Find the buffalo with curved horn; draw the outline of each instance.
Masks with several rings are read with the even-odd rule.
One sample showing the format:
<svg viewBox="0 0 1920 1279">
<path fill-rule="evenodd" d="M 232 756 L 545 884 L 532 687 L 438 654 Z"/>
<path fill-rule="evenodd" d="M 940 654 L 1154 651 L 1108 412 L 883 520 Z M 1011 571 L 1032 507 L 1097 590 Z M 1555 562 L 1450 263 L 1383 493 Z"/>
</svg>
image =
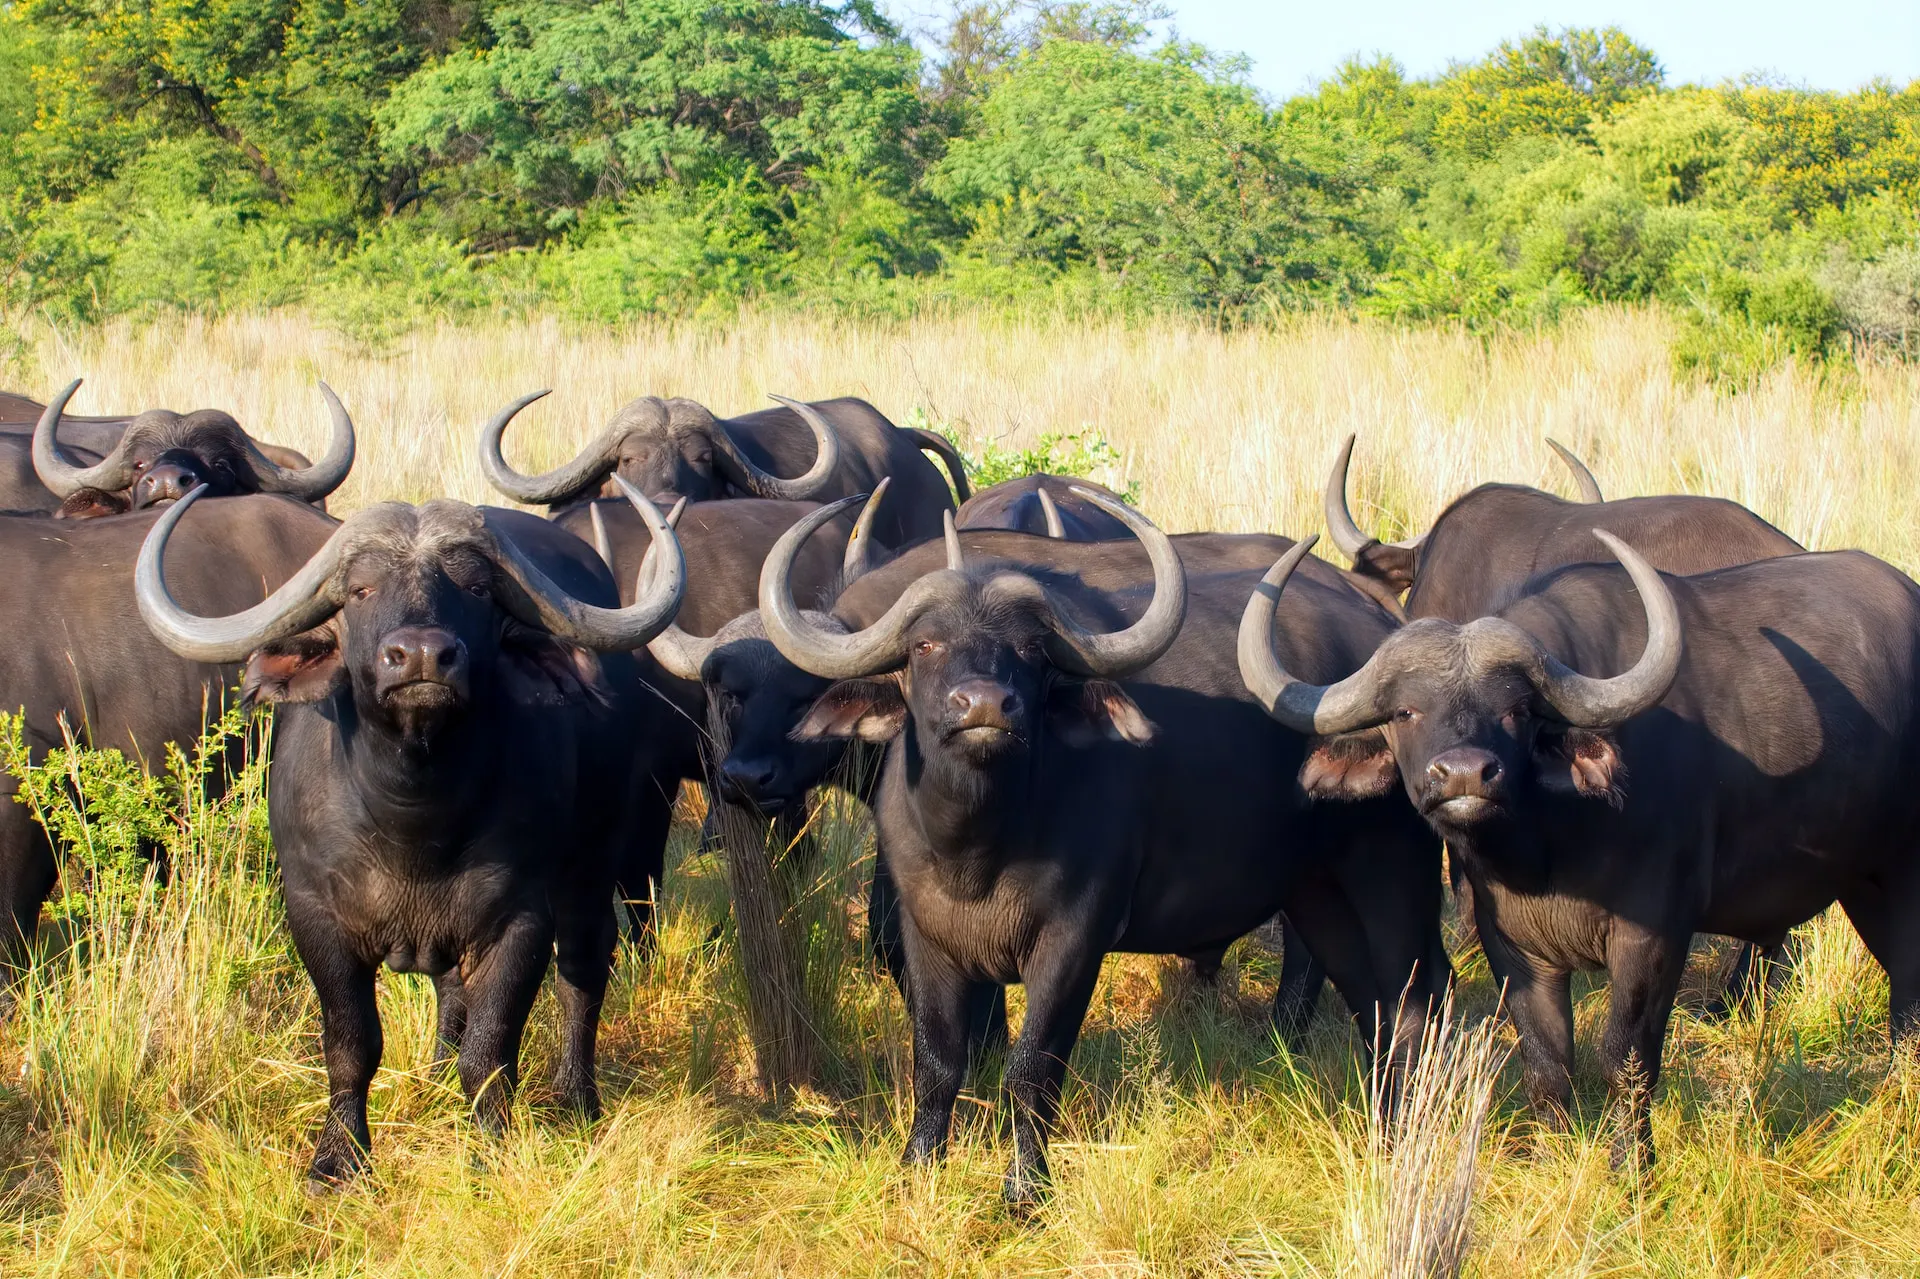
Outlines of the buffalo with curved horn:
<svg viewBox="0 0 1920 1279">
<path fill-rule="evenodd" d="M 879 519 L 876 532 L 883 546 L 895 547 L 939 533 L 941 513 L 954 507 L 947 482 L 922 450 L 933 450 L 946 463 L 962 499 L 968 495 L 963 462 L 951 445 L 932 432 L 896 427 L 864 400 L 846 398 L 810 403 L 774 396 L 781 406 L 721 420 L 694 400 L 645 397 L 628 403 L 594 442 L 567 463 L 541 475 L 523 475 L 505 461 L 501 442 L 508 426 L 524 408 L 548 393 L 543 391 L 522 398 L 495 415 L 481 435 L 480 453 L 483 470 L 496 489 L 514 500 L 558 510 L 603 492 L 607 476 L 618 475 L 662 504 L 681 496 L 697 502 L 743 496 L 785 500 L 833 500 L 855 492 L 870 492 L 883 478 L 894 478 L 893 495 Z"/>
<path fill-rule="evenodd" d="M 1018 560 L 978 553 L 954 530 L 861 577 L 838 598 L 827 624 L 792 599 L 789 570 L 808 533 L 857 499 L 822 508 L 782 537 L 761 574 L 760 619 L 770 640 L 794 665 L 832 682 L 792 733 L 799 740 L 862 740 L 886 750 L 873 802 L 882 860 L 898 890 L 903 985 L 913 1020 L 915 1112 L 906 1157 L 917 1162 L 941 1156 L 981 997 L 1002 984 L 1025 983 L 1028 1013 L 1005 1070 L 1017 1147 L 1004 1191 L 1022 1209 L 1045 1193 L 1047 1141 L 1063 1075 L 1104 955 L 1112 950 L 1196 955 L 1219 949 L 1286 907 L 1370 1031 L 1382 1009 L 1399 1009 L 1413 1040 L 1445 964 L 1437 933 L 1438 845 L 1401 806 L 1379 804 L 1350 824 L 1320 822 L 1298 795 L 1270 783 L 1271 770 L 1298 768 L 1304 742 L 1266 718 L 1241 687 L 1227 638 L 1259 569 L 1189 576 L 1177 543 L 1124 504 L 1086 489 L 1078 495 L 1127 525 L 1138 542 L 1081 544 L 1002 532 L 970 535 L 1027 554 Z M 1314 583 L 1290 630 L 1318 669 L 1350 671 L 1394 624 L 1383 611 L 1346 585 Z M 1338 882 L 1364 845 L 1363 895 Z M 1137 567 L 1124 575 L 1109 571 L 1124 549 Z"/>
<path fill-rule="evenodd" d="M 1650 1095 L 1659 1078 L 1665 1030 L 1693 934 L 1720 933 L 1768 946 L 1838 898 L 1890 976 L 1893 1034 L 1904 1039 L 1920 1021 L 1920 790 L 1920 588 L 1890 567 L 1858 552 L 1780 557 L 1687 577 L 1664 577 L 1619 537 L 1592 530 L 1624 567 L 1579 563 L 1536 577 L 1493 615 L 1461 623 L 1426 617 L 1392 636 L 1356 674 L 1334 682 L 1298 677 L 1266 641 L 1266 628 L 1287 587 L 1294 556 L 1279 561 L 1248 601 L 1237 652 L 1247 686 L 1278 721 L 1316 738 L 1300 781 L 1315 798 L 1377 800 L 1398 786 L 1458 859 L 1469 883 L 1480 938 L 1520 1034 L 1528 1094 L 1547 1120 L 1564 1124 L 1571 1100 L 1571 969 L 1604 969 L 1613 987 L 1600 1053 L 1610 1088 L 1632 1118 L 1614 1150 L 1618 1161 L 1651 1159 Z"/>
<path fill-rule="evenodd" d="M 554 1088 L 564 1104 L 589 1117 L 598 1112 L 593 1053 L 615 936 L 616 869 L 637 842 L 659 859 L 671 810 L 647 785 L 656 726 L 667 713 L 645 689 L 631 654 L 667 625 L 685 590 L 685 565 L 675 537 L 651 502 L 626 489 L 654 536 L 654 561 L 632 604 L 621 606 L 604 566 L 574 535 L 527 514 L 444 501 L 381 504 L 354 515 L 281 587 L 259 604 L 228 616 L 200 617 L 178 606 L 166 586 L 166 547 L 202 490 L 173 505 L 154 526 L 141 551 L 134 583 L 142 617 L 167 647 L 196 661 L 245 661 L 248 699 L 279 704 L 270 777 L 270 819 L 294 942 L 319 997 L 330 1100 L 308 1175 L 323 1186 L 350 1179 L 365 1166 L 370 1144 L 365 1103 L 383 1048 L 373 980 L 380 966 L 432 975 L 439 991 L 441 1051 L 456 1055 L 462 1085 L 483 1127 L 501 1129 L 518 1079 L 520 1038 L 545 973 L 556 955 L 562 1038 Z"/>
<path fill-rule="evenodd" d="M 1604 501 L 1597 483 L 1576 456 L 1555 441 L 1548 441 L 1572 472 L 1582 499 L 1573 502 L 1527 486 L 1485 483 L 1453 501 L 1426 532 L 1404 543 L 1381 543 L 1359 527 L 1346 504 L 1347 478 L 1356 437 L 1349 435 L 1339 450 L 1323 492 L 1324 517 L 1333 543 L 1354 562 L 1354 573 L 1375 579 L 1394 592 L 1406 591 L 1406 615 L 1466 621 L 1491 612 L 1529 577 L 1567 564 L 1605 561 L 1608 555 L 1593 530 L 1604 530 L 1627 541 L 1661 572 L 1691 574 L 1801 551 L 1805 548 L 1744 507 L 1723 499 L 1681 494 Z"/>
<path fill-rule="evenodd" d="M 1347 508 L 1345 492 L 1354 439 L 1349 435 L 1336 459 L 1324 491 L 1325 518 L 1334 543 L 1354 561 L 1354 574 L 1377 582 L 1383 591 L 1407 590 L 1405 615 L 1465 622 L 1490 614 L 1515 595 L 1529 578 L 1570 564 L 1606 561 L 1608 553 L 1593 531 L 1602 529 L 1628 542 L 1659 571 L 1686 575 L 1802 552 L 1804 547 L 1746 508 L 1725 499 L 1679 494 L 1605 501 L 1591 473 L 1572 452 L 1551 438 L 1547 441 L 1571 471 L 1582 500 L 1574 503 L 1530 487 L 1502 484 L 1483 484 L 1452 502 L 1427 532 L 1407 543 L 1383 545 L 1359 529 Z M 1782 955 L 1742 950 L 1717 1009 L 1755 997 L 1760 980 L 1783 976 Z M 1462 913 L 1472 915 L 1463 882 Z"/>
<path fill-rule="evenodd" d="M 43 518 L 0 518 L 0 626 L 9 638 L 0 648 L 0 705 L 22 713 L 24 737 L 36 764 L 64 743 L 67 725 L 86 746 L 118 749 L 133 759 L 165 760 L 170 743 L 191 748 L 239 685 L 233 666 L 182 659 L 162 646 L 141 623 L 133 586 L 133 567 L 148 530 L 163 512 L 157 508 L 112 519 L 81 521 L 55 535 Z M 332 536 L 339 523 L 310 505 L 275 496 L 253 495 L 202 504 L 191 527 L 177 536 L 172 562 L 175 587 L 193 607 L 216 612 L 238 611 L 261 600 L 265 584 L 293 575 Z M 14 802 L 20 779 L 0 773 L 0 983 L 23 962 L 44 902 L 57 881 L 54 853 L 30 806 Z M 225 772 L 216 768 L 207 783 L 217 789 Z"/>
<path fill-rule="evenodd" d="M 93 464 L 79 465 L 65 455 L 57 436 L 65 407 L 82 382 L 75 380 L 54 397 L 39 417 L 32 438 L 32 462 L 41 484 L 61 501 L 60 516 L 84 518 L 148 507 L 180 498 L 201 485 L 215 496 L 273 492 L 318 505 L 348 478 L 356 453 L 352 420 L 332 390 L 322 382 L 319 386 L 334 430 L 329 450 L 317 463 L 295 469 L 275 460 L 228 415 L 213 409 L 183 414 L 153 409 L 133 417 L 110 452 Z"/>
</svg>

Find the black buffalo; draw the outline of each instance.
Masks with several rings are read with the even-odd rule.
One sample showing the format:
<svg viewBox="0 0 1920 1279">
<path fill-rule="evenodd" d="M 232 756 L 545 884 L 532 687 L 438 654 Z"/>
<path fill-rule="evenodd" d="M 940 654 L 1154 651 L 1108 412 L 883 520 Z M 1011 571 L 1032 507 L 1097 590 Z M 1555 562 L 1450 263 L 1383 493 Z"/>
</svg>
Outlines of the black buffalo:
<svg viewBox="0 0 1920 1279">
<path fill-rule="evenodd" d="M 1464 622 L 1493 613 L 1534 575 L 1565 565 L 1609 560 L 1595 530 L 1602 530 L 1626 541 L 1660 571 L 1686 575 L 1804 551 L 1803 547 L 1750 510 L 1723 498 L 1675 494 L 1604 501 L 1591 473 L 1560 445 L 1553 445 L 1576 475 L 1583 499 L 1576 503 L 1528 486 L 1490 483 L 1481 485 L 1451 502 L 1425 534 L 1404 544 L 1383 544 L 1360 529 L 1348 510 L 1345 493 L 1354 437 L 1347 437 L 1324 488 L 1324 513 L 1332 541 L 1354 561 L 1353 571 L 1406 594 L 1405 609 L 1409 618 L 1433 617 Z"/>
<path fill-rule="evenodd" d="M 1451 503 L 1425 535 L 1401 545 L 1383 545 L 1360 530 L 1348 510 L 1345 495 L 1354 437 L 1348 436 L 1324 488 L 1324 513 L 1333 541 L 1354 561 L 1354 573 L 1393 591 L 1407 590 L 1405 615 L 1464 622 L 1495 613 L 1533 577 L 1559 567 L 1610 559 L 1594 530 L 1604 530 L 1624 540 L 1661 572 L 1689 575 L 1805 551 L 1800 544 L 1745 507 L 1722 498 L 1677 494 L 1606 501 L 1590 470 L 1563 445 L 1547 440 L 1572 473 L 1582 498 L 1577 503 L 1519 484 L 1483 484 Z M 1713 1000 L 1712 1012 L 1754 998 L 1765 975 L 1784 977 L 1784 946 L 1761 951 L 1743 946 L 1723 992 Z M 1463 914 L 1472 915 L 1471 901 L 1462 900 Z"/>
<path fill-rule="evenodd" d="M 883 546 L 895 547 L 940 533 L 942 515 L 954 507 L 947 481 L 922 450 L 940 455 L 963 501 L 969 493 L 962 460 L 950 443 L 933 431 L 897 427 L 866 401 L 850 397 L 810 403 L 778 398 L 781 405 L 721 420 L 694 400 L 645 397 L 623 406 L 600 437 L 569 462 L 540 476 L 522 475 L 507 464 L 500 448 L 504 432 L 517 413 L 547 391 L 524 397 L 497 414 L 482 433 L 479 451 L 484 472 L 496 489 L 517 501 L 556 509 L 600 493 L 608 476 L 618 475 L 665 506 L 680 496 L 698 502 L 741 496 L 828 501 L 874 490 L 881 480 L 892 477 L 892 493 L 874 529 Z"/>
<path fill-rule="evenodd" d="M 38 518 L 0 517 L 0 621 L 8 640 L 0 649 L 0 709 L 24 712 L 25 735 L 36 760 L 64 742 L 62 719 L 85 745 L 117 749 L 158 766 L 169 743 L 192 744 L 236 684 L 230 664 L 184 660 L 161 645 L 141 623 L 132 586 L 136 557 L 159 512 L 142 513 L 60 527 Z M 338 523 L 309 505 L 274 496 L 255 496 L 211 503 L 173 544 L 174 585 L 188 605 L 208 612 L 235 612 L 260 602 L 268 583 L 284 580 L 328 540 Z M 11 972 L 21 962 L 57 873 L 52 850 L 28 808 L 16 802 L 17 778 L 0 774 L 0 966 Z"/>
<path fill-rule="evenodd" d="M 1257 636 L 1291 567 L 1283 559 L 1249 604 L 1241 664 L 1249 687 L 1288 727 L 1320 735 L 1325 779 L 1316 792 L 1330 798 L 1377 797 L 1399 784 L 1460 860 L 1472 885 L 1480 935 L 1521 1036 L 1526 1082 L 1534 1104 L 1557 1120 L 1569 1106 L 1573 1026 L 1567 975 L 1575 968 L 1605 969 L 1613 989 L 1600 1051 L 1609 1086 L 1635 1116 L 1615 1156 L 1651 1158 L 1650 1096 L 1660 1073 L 1665 1030 L 1692 934 L 1706 930 L 1769 945 L 1838 899 L 1891 979 L 1891 1023 L 1896 1040 L 1910 1035 L 1920 1014 L 1920 865 L 1914 844 L 1920 806 L 1920 588 L 1891 567 L 1859 552 L 1786 556 L 1690 577 L 1667 578 L 1604 529 L 1595 534 L 1626 565 L 1563 567 L 1535 581 L 1495 616 L 1463 624 L 1424 618 L 1391 637 L 1357 674 L 1325 686 L 1297 679 Z"/>
<path fill-rule="evenodd" d="M 1414 1031 L 1446 965 L 1437 935 L 1438 847 L 1408 815 L 1383 804 L 1362 815 L 1313 808 L 1297 787 L 1274 785 L 1275 773 L 1298 771 L 1306 740 L 1272 727 L 1243 689 L 1230 651 L 1250 573 L 1188 577 L 1172 541 L 1117 502 L 1109 509 L 1138 533 L 1152 567 L 1148 580 L 1119 593 L 1086 588 L 1071 571 L 1075 556 L 1109 549 L 1045 540 L 1038 564 L 966 563 L 958 535 L 948 535 L 946 567 L 925 575 L 905 559 L 857 581 L 834 605 L 839 627 L 818 626 L 793 604 L 785 569 L 813 523 L 833 516 L 838 503 L 795 526 L 770 556 L 761 586 L 761 621 L 786 658 L 833 683 L 796 730 L 800 736 L 887 743 L 875 804 L 880 854 L 899 889 L 914 1039 L 915 1112 L 906 1158 L 917 1162 L 941 1155 L 967 1056 L 971 1006 L 983 986 L 1024 982 L 1028 1013 L 1006 1068 L 1016 1147 L 1004 1192 L 1018 1206 L 1043 1194 L 1046 1145 L 1063 1075 L 1104 956 L 1111 950 L 1188 954 L 1221 948 L 1285 907 L 1371 1032 L 1382 1010 L 1400 1009 Z M 1386 614 L 1347 587 L 1312 585 L 1281 627 L 1287 649 L 1318 670 L 1353 670 L 1394 627 Z M 1340 880 L 1364 846 L 1363 892 Z"/>
<path fill-rule="evenodd" d="M 532 1003 L 556 950 L 562 1043 L 555 1088 L 563 1103 L 590 1117 L 598 1111 L 593 1049 L 614 939 L 613 868 L 630 840 L 666 837 L 658 807 L 634 785 L 652 720 L 627 654 L 663 627 L 681 598 L 684 564 L 659 514 L 635 494 L 663 549 L 640 600 L 619 609 L 606 569 L 579 539 L 533 516 L 445 501 L 382 504 L 356 514 L 271 598 L 236 616 L 209 618 L 186 613 L 168 594 L 162 564 L 168 536 L 194 502 L 191 494 L 157 522 L 139 559 L 135 588 L 146 623 L 171 648 L 194 661 L 245 661 L 248 699 L 279 705 L 270 775 L 270 824 L 284 881 L 289 931 L 319 997 L 330 1100 L 308 1175 L 321 1184 L 348 1179 L 364 1166 L 369 1148 L 366 1094 L 383 1049 L 374 980 L 381 965 L 436 978 L 443 1048 L 457 1050 L 460 1081 L 484 1128 L 500 1129 L 516 1086 L 520 1042 Z"/>
<path fill-rule="evenodd" d="M 217 410 L 198 410 L 184 415 L 165 410 L 150 410 L 131 418 L 113 447 L 96 463 L 79 465 L 65 455 L 58 437 L 64 407 L 81 383 L 76 380 L 55 397 L 39 417 L 32 439 L 32 463 L 41 484 L 60 501 L 59 516 L 85 518 L 124 512 L 178 499 L 203 484 L 213 496 L 274 492 L 317 504 L 344 482 L 352 467 L 356 447 L 352 422 L 339 400 L 324 383 L 319 386 L 333 425 L 333 438 L 328 453 L 318 463 L 294 469 L 278 460 L 245 432 L 231 416 Z"/>
<path fill-rule="evenodd" d="M 1034 474 L 1002 482 L 972 495 L 955 511 L 955 524 L 958 529 L 1007 529 L 1078 542 L 1117 540 L 1131 536 L 1125 525 L 1100 506 L 1075 492 L 1075 488 L 1101 494 L 1114 501 L 1122 501 L 1120 495 L 1091 481 L 1045 474 Z"/>
</svg>

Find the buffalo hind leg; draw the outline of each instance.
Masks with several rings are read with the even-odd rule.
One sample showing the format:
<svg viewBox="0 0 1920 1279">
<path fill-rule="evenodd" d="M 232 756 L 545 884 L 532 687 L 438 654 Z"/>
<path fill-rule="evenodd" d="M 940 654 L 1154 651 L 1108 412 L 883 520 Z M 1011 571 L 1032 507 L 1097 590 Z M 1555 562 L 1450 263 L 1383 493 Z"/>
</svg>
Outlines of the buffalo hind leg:
<svg viewBox="0 0 1920 1279">
<path fill-rule="evenodd" d="M 1621 1125 L 1613 1141 L 1612 1160 L 1614 1168 L 1651 1168 L 1654 1156 L 1651 1116 L 1652 1096 L 1660 1078 L 1666 1030 L 1687 957 L 1689 933 L 1665 934 L 1616 920 L 1608 943 L 1609 1011 L 1599 1048 L 1611 1102 L 1617 1107 Z"/>
<path fill-rule="evenodd" d="M 366 1169 L 371 1147 L 367 1113 L 368 1093 L 384 1049 L 375 993 L 376 968 L 353 957 L 342 939 L 294 926 L 292 930 L 297 950 L 315 988 L 321 1012 L 321 1038 L 328 1079 L 329 1099 L 327 1112 L 307 1175 L 315 1188 L 342 1185 Z"/>
<path fill-rule="evenodd" d="M 526 1022 L 553 951 L 554 937 L 550 919 L 523 914 L 515 918 L 463 977 L 468 999 L 468 1024 L 457 1062 L 461 1081 L 479 1127 L 493 1135 L 504 1129 L 518 1082 L 518 1057 Z"/>
<path fill-rule="evenodd" d="M 1889 1028 L 1893 1046 L 1897 1049 L 1913 1041 L 1920 1028 L 1920 900 L 1913 890 L 1874 883 L 1842 896 L 1841 902 L 1867 949 L 1887 972 L 1889 983 Z"/>
<path fill-rule="evenodd" d="M 1058 1107 L 1067 1065 L 1098 979 L 1103 952 L 1088 937 L 1073 935 L 1044 938 L 1027 959 L 1021 973 L 1027 993 L 1027 1009 L 1020 1034 L 1010 1049 L 1005 1085 L 1012 1109 L 1014 1154 L 1004 1182 L 1003 1199 L 1017 1214 L 1036 1208 L 1047 1192 L 1049 1176 L 1046 1148 Z"/>
<path fill-rule="evenodd" d="M 467 1020 L 466 993 L 458 968 L 452 968 L 434 978 L 436 997 L 436 1041 L 432 1065 L 437 1069 L 456 1060 L 465 1031 Z"/>
<path fill-rule="evenodd" d="M 555 891 L 556 993 L 562 1012 L 562 1049 L 554 1080 L 554 1091 L 561 1104 L 590 1120 L 599 1118 L 600 1102 L 595 1075 L 597 1033 L 610 973 L 618 924 L 604 891 L 572 892 Z"/>
<path fill-rule="evenodd" d="M 1281 1040 L 1290 1049 L 1297 1049 L 1310 1026 L 1327 978 L 1326 969 L 1313 955 L 1299 929 L 1283 913 L 1280 917 L 1282 940 L 1282 968 L 1272 1007 L 1273 1025 Z"/>
</svg>

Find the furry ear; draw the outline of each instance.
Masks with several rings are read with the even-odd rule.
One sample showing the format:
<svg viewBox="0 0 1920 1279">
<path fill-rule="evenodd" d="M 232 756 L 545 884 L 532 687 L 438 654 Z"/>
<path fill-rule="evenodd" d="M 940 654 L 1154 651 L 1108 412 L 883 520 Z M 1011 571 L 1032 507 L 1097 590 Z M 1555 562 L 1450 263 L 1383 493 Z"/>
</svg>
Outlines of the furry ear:
<svg viewBox="0 0 1920 1279">
<path fill-rule="evenodd" d="M 531 626 L 511 621 L 503 631 L 500 668 L 505 689 L 511 699 L 527 705 L 554 705 L 585 701 L 600 709 L 611 705 L 612 697 L 597 656 L 588 649 Z"/>
<path fill-rule="evenodd" d="M 1055 680 L 1048 691 L 1047 711 L 1049 727 L 1070 747 L 1085 747 L 1104 741 L 1121 742 L 1142 747 L 1153 740 L 1156 729 L 1125 690 L 1115 682 L 1101 679 L 1073 680 Z"/>
<path fill-rule="evenodd" d="M 337 627 L 331 623 L 264 647 L 248 656 L 242 682 L 242 703 L 250 707 L 265 704 L 299 704 L 324 700 L 346 683 L 346 676 Z"/>
<path fill-rule="evenodd" d="M 1299 774 L 1300 784 L 1311 800 L 1361 800 L 1378 798 L 1389 793 L 1398 780 L 1398 767 L 1383 730 L 1376 728 L 1357 733 L 1313 739 Z"/>
<path fill-rule="evenodd" d="M 1361 550 L 1355 558 L 1352 571 L 1385 583 L 1396 595 L 1410 589 L 1415 577 L 1416 555 L 1415 549 L 1374 542 Z"/>
<path fill-rule="evenodd" d="M 131 501 L 121 494 L 90 488 L 82 488 L 65 499 L 53 518 L 81 520 L 124 513 L 131 509 Z"/>
<path fill-rule="evenodd" d="M 826 738 L 852 738 L 875 743 L 890 741 L 906 726 L 908 710 L 902 690 L 896 678 L 841 680 L 821 695 L 789 735 L 794 741 L 811 741 Z"/>
<path fill-rule="evenodd" d="M 1548 790 L 1562 793 L 1571 792 L 1586 798 L 1599 799 L 1618 809 L 1625 803 L 1627 768 L 1612 737 L 1607 734 L 1569 727 L 1563 730 L 1544 730 L 1535 742 L 1535 773 L 1541 785 Z"/>
</svg>

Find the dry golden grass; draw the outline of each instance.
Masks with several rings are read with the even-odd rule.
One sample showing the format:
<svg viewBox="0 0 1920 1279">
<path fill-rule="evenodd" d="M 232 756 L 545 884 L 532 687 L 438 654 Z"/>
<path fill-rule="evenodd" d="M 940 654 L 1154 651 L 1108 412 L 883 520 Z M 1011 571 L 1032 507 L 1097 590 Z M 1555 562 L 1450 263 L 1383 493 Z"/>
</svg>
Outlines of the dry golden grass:
<svg viewBox="0 0 1920 1279">
<path fill-rule="evenodd" d="M 1340 437 L 1358 431 L 1353 506 L 1384 538 L 1424 526 L 1451 497 L 1488 478 L 1567 487 L 1541 435 L 1552 434 L 1586 456 L 1609 495 L 1703 491 L 1739 500 L 1814 547 L 1863 546 L 1908 569 L 1920 564 L 1920 530 L 1902 513 L 1920 475 L 1920 371 L 1905 366 L 1817 374 L 1788 365 L 1739 395 L 1672 377 L 1666 323 L 1644 312 L 1594 311 L 1544 335 L 1492 338 L 1323 320 L 1231 335 L 1173 322 L 1131 326 L 960 317 L 878 326 L 791 315 L 749 315 L 732 324 L 577 331 L 552 320 L 421 331 L 373 352 L 290 313 L 67 333 L 31 328 L 8 379 L 43 397 L 73 376 L 86 376 L 76 413 L 157 406 L 226 408 L 262 437 L 318 449 L 325 419 L 313 382 L 324 377 L 343 397 L 361 427 L 362 453 L 342 504 L 437 495 L 492 501 L 475 459 L 476 432 L 493 410 L 533 388 L 556 393 L 521 416 L 508 440 L 509 455 L 526 469 L 557 463 L 597 432 L 620 404 L 639 394 L 686 394 L 725 414 L 767 405 L 768 392 L 808 397 L 864 395 L 897 420 L 918 412 L 974 441 L 1027 444 L 1044 431 L 1095 428 L 1124 450 L 1150 513 L 1174 529 L 1310 531 L 1320 528 L 1318 491 Z"/>
<path fill-rule="evenodd" d="M 871 843 L 863 820 L 835 805 L 810 906 L 845 926 L 818 929 L 813 960 L 835 993 L 828 1026 L 839 1083 L 777 1112 L 754 1099 L 738 989 L 719 870 L 677 831 L 659 953 L 646 965 L 624 955 L 602 1042 L 607 1119 L 583 1131 L 526 1107 L 501 1143 L 473 1135 L 450 1081 L 428 1071 L 431 991 L 413 977 L 382 980 L 388 1056 L 373 1097 L 376 1174 L 347 1195 L 307 1199 L 300 1176 L 323 1100 L 314 1001 L 283 934 L 254 793 L 241 791 L 139 918 L 49 937 L 16 1016 L 0 1032 L 0 1275 L 178 1274 L 529 1275 L 1390 1274 L 1408 1206 L 1392 1166 L 1418 1167 L 1441 1210 L 1474 1138 L 1478 1030 L 1451 1050 L 1469 1080 L 1434 1075 L 1427 1152 L 1381 1146 L 1348 1034 L 1329 1000 L 1306 1053 L 1277 1054 L 1264 1029 L 1275 961 L 1243 942 L 1216 990 L 1191 988 L 1157 959 L 1111 960 L 1077 1054 L 1056 1159 L 1058 1198 L 1034 1226 L 1014 1224 L 995 1205 L 1006 1146 L 980 1106 L 966 1104 L 952 1162 L 935 1171 L 900 1169 L 909 1068 L 900 1000 L 864 963 L 858 905 Z M 531 387 L 557 387 L 508 445 L 527 467 L 556 461 L 632 394 L 683 392 L 730 412 L 764 403 L 763 393 L 866 395 L 897 418 L 915 413 L 1006 444 L 1091 425 L 1125 450 L 1149 511 L 1171 527 L 1318 529 L 1318 489 L 1339 436 L 1361 432 L 1354 507 L 1384 535 L 1417 528 L 1458 491 L 1489 477 L 1565 485 L 1538 437 L 1549 432 L 1587 454 L 1610 493 L 1692 490 L 1735 496 L 1814 546 L 1862 545 L 1911 570 L 1920 560 L 1909 508 L 1920 444 L 1920 372 L 1782 370 L 1740 395 L 1674 381 L 1662 321 L 1644 314 L 1596 313 L 1545 336 L 1491 341 L 1321 321 L 1229 338 L 1185 326 L 1083 327 L 958 318 L 879 327 L 751 315 L 732 327 L 577 333 L 545 322 L 414 334 L 387 352 L 365 352 L 288 314 L 61 335 L 30 329 L 6 383 L 41 393 L 84 373 L 80 410 L 220 405 L 266 437 L 317 446 L 323 421 L 311 381 L 324 375 L 357 415 L 364 451 L 342 505 L 442 494 L 484 499 L 472 437 L 491 409 Z M 1883 980 L 1842 920 L 1813 924 L 1798 974 L 1764 1016 L 1710 1024 L 1694 1015 L 1720 952 L 1703 948 L 1678 1015 L 1655 1126 L 1663 1160 L 1644 1183 L 1614 1177 L 1590 1044 L 1605 993 L 1581 988 L 1580 1124 L 1565 1138 L 1531 1133 L 1502 1074 L 1480 1153 L 1466 1273 L 1481 1275 L 1920 1275 L 1920 1068 L 1887 1061 Z M 553 1002 L 543 999 L 527 1050 L 532 1102 L 551 1060 Z M 1466 962 L 1461 1001 L 1469 1025 L 1495 1002 L 1483 965 Z"/>
</svg>

